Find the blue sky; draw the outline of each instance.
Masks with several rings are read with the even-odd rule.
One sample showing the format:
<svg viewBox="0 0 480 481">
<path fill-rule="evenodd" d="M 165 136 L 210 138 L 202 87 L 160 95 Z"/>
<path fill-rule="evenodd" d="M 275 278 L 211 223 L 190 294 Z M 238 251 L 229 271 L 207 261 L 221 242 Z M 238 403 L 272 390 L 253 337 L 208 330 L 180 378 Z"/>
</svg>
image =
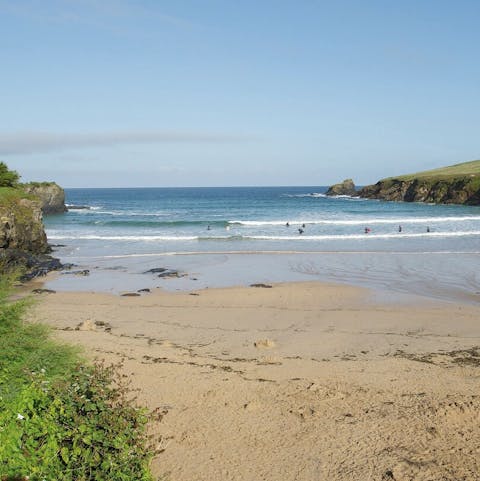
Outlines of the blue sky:
<svg viewBox="0 0 480 481">
<path fill-rule="evenodd" d="M 446 165 L 480 158 L 480 29 L 480 1 L 277 1 L 32 0 L 0 0 L 0 159 L 22 174 L 24 180 L 54 180 L 67 187 L 266 185 L 326 185 L 352 176 L 357 184 L 372 183 L 382 177 Z"/>
</svg>

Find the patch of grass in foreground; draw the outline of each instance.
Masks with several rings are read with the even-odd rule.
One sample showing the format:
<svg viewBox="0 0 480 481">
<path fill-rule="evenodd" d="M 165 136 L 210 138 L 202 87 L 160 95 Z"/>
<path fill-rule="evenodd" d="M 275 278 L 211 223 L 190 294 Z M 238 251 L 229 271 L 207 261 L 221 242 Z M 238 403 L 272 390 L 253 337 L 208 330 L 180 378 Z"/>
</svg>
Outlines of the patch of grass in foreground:
<svg viewBox="0 0 480 481">
<path fill-rule="evenodd" d="M 3 275 L 0 278 L 0 393 L 2 401 L 7 401 L 15 397 L 24 386 L 29 383 L 33 372 L 37 373 L 43 370 L 48 372 L 48 380 L 53 381 L 59 379 L 71 371 L 80 360 L 77 349 L 52 341 L 49 336 L 49 328 L 43 324 L 27 323 L 23 321 L 23 316 L 30 303 L 27 299 L 15 302 L 7 302 L 14 276 Z"/>
<path fill-rule="evenodd" d="M 148 466 L 153 452 L 147 447 L 146 425 L 147 419 L 145 411 L 135 407 L 125 383 L 116 374 L 116 368 L 99 365 L 91 366 L 83 363 L 72 348 L 52 341 L 45 326 L 23 322 L 22 316 L 27 306 L 26 301 L 8 302 L 10 282 L 5 275 L 0 277 L 0 481 L 22 480 L 39 481 L 69 480 L 152 481 Z"/>
</svg>

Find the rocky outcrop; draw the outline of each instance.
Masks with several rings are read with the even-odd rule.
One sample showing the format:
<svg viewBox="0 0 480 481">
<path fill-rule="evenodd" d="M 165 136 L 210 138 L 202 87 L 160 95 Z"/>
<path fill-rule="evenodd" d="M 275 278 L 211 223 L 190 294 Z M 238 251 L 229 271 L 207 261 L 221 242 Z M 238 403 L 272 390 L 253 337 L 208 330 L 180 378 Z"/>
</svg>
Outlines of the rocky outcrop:
<svg viewBox="0 0 480 481">
<path fill-rule="evenodd" d="M 356 190 L 355 185 L 352 179 L 347 179 L 342 182 L 334 185 L 333 185 L 327 190 L 326 195 L 331 196 L 340 196 L 338 195 L 354 196 L 357 194 Z"/>
<path fill-rule="evenodd" d="M 48 255 L 50 251 L 42 220 L 41 201 L 23 197 L 24 193 L 13 188 L 10 192 L 2 193 L 0 200 L 0 273 L 14 269 L 19 269 L 22 274 L 21 280 L 29 280 L 53 270 L 57 270 L 63 267 L 59 261 Z"/>
<path fill-rule="evenodd" d="M 358 194 L 360 197 L 392 201 L 421 202 L 445 204 L 455 204 L 480 205 L 480 175 L 472 175 L 449 178 L 429 178 L 421 177 L 408 179 L 396 178 L 391 178 L 382 180 L 373 185 L 367 186 L 361 189 Z"/>
<path fill-rule="evenodd" d="M 42 183 L 32 182 L 33 183 L 26 184 L 22 186 L 25 192 L 38 198 L 41 203 L 41 207 L 43 214 L 48 215 L 62 213 L 67 211 L 65 204 L 65 195 L 64 191 L 60 186 L 53 182 L 46 182 Z"/>
<path fill-rule="evenodd" d="M 4 271 L 7 272 L 13 270 L 20 273 L 20 280 L 23 282 L 28 281 L 47 274 L 48 272 L 63 269 L 67 269 L 71 266 L 62 264 L 59 260 L 47 254 L 38 254 L 17 249 L 0 249 L 0 276 Z"/>
<path fill-rule="evenodd" d="M 49 251 L 47 240 L 42 221 L 42 213 L 39 201 L 12 196 L 2 200 L 0 207 L 0 249 L 15 249 L 42 254 Z"/>
</svg>

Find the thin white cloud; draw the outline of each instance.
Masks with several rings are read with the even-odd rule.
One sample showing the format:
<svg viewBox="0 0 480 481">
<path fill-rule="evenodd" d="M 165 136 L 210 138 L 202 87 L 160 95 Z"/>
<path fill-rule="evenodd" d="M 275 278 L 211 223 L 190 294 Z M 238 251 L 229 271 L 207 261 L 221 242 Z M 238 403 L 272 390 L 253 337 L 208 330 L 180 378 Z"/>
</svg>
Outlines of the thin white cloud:
<svg viewBox="0 0 480 481">
<path fill-rule="evenodd" d="M 126 28 L 125 21 L 130 25 L 141 19 L 146 18 L 181 28 L 189 28 L 194 24 L 186 19 L 167 14 L 154 5 L 149 7 L 130 0 L 52 0 L 47 3 L 41 0 L 0 0 L 0 12 L 22 17 L 41 22 L 48 22 L 64 24 L 82 24 L 87 26 L 116 31 L 122 31 Z"/>
<path fill-rule="evenodd" d="M 0 155 L 17 155 L 34 154 L 97 147 L 107 147 L 130 144 L 179 143 L 179 144 L 192 143 L 217 143 L 240 142 L 252 140 L 251 136 L 234 135 L 215 133 L 189 132 L 161 131 L 115 131 L 102 133 L 66 133 L 30 132 L 0 133 Z"/>
<path fill-rule="evenodd" d="M 63 0 L 63 4 L 69 6 L 79 8 L 84 8 L 93 15 L 114 19 L 126 19 L 130 20 L 134 17 L 146 17 L 155 19 L 159 21 L 181 27 L 187 27 L 192 25 L 190 21 L 179 17 L 167 14 L 160 10 L 154 5 L 150 7 L 135 1 L 127 0 Z"/>
</svg>

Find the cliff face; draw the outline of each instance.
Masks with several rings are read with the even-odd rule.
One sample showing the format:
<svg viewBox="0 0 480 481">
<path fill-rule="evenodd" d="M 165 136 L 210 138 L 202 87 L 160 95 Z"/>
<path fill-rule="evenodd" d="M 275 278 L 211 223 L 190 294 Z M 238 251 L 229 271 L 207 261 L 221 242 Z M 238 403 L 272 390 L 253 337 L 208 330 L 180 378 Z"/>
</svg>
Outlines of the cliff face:
<svg viewBox="0 0 480 481">
<path fill-rule="evenodd" d="M 42 221 L 42 215 L 40 203 L 37 201 L 24 198 L 17 198 L 13 196 L 6 199 L 2 199 L 0 206 L 0 250 L 15 249 L 42 254 L 49 251 L 47 240 Z"/>
<path fill-rule="evenodd" d="M 33 183 L 23 185 L 22 188 L 28 193 L 38 198 L 41 204 L 41 208 L 44 215 L 62 213 L 67 211 L 65 204 L 65 195 L 64 191 L 60 186 L 53 182 Z"/>
<path fill-rule="evenodd" d="M 0 162 L 0 275 L 12 272 L 21 274 L 21 280 L 25 281 L 43 275 L 52 270 L 57 270 L 63 267 L 59 260 L 47 255 L 51 250 L 47 242 L 47 238 L 42 221 L 43 213 L 50 213 L 65 212 L 64 191 L 56 183 L 33 183 L 25 185 L 19 184 L 20 175 L 15 171 L 11 171 L 4 162 Z"/>
<path fill-rule="evenodd" d="M 422 177 L 409 179 L 393 178 L 382 180 L 373 185 L 367 186 L 361 189 L 357 194 L 361 197 L 394 201 L 421 202 L 451 204 L 480 205 L 480 177 L 476 175 L 442 178 L 434 178 Z"/>
<path fill-rule="evenodd" d="M 64 268 L 59 260 L 47 255 L 50 251 L 42 220 L 42 214 L 40 201 L 25 197 L 25 193 L 13 188 L 6 191 L 0 191 L 0 275 L 13 269 L 20 269 L 22 282 L 44 275 L 50 271 Z"/>
<path fill-rule="evenodd" d="M 350 196 L 356 196 L 356 190 L 355 185 L 352 179 L 347 179 L 342 182 L 331 186 L 326 193 L 326 195 L 331 196 L 345 195 Z"/>
</svg>

